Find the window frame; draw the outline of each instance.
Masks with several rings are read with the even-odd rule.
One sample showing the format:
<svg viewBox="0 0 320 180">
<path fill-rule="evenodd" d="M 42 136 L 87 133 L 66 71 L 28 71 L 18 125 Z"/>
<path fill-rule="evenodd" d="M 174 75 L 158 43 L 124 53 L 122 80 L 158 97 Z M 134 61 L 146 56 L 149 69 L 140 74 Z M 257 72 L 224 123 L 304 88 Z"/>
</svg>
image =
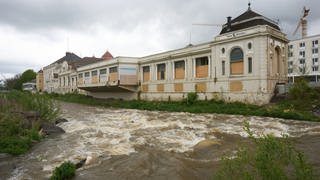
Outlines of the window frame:
<svg viewBox="0 0 320 180">
<path fill-rule="evenodd" d="M 157 69 L 156 73 L 157 72 L 157 80 L 165 80 L 166 78 L 166 63 L 161 63 L 156 65 Z M 159 76 L 158 74 L 159 72 L 160 74 Z"/>
</svg>

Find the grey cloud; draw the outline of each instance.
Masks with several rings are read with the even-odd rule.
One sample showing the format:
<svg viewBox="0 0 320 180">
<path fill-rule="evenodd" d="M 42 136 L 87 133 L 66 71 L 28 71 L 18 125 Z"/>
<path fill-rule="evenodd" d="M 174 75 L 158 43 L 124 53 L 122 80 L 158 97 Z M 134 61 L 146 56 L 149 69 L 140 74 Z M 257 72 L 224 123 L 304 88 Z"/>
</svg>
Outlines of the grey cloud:
<svg viewBox="0 0 320 180">
<path fill-rule="evenodd" d="M 98 25 L 109 32 L 117 32 L 130 33 L 137 29 L 149 30 L 156 24 L 157 31 L 163 47 L 167 50 L 183 47 L 189 43 L 189 34 L 192 33 L 192 43 L 198 43 L 210 41 L 220 32 L 220 27 L 211 27 L 191 26 L 192 23 L 205 23 L 222 24 L 226 22 L 226 16 L 236 17 L 247 9 L 247 1 L 241 0 L 168 0 L 26 0 L 0 0 L 0 26 L 8 26 L 13 27 L 19 32 L 24 34 L 31 33 L 50 38 L 54 41 L 58 41 L 64 38 L 54 36 L 63 36 L 66 34 L 61 35 L 60 31 L 70 33 L 86 34 L 94 33 Z M 320 21 L 320 11 L 316 8 L 320 7 L 320 0 L 252 0 L 252 9 L 257 12 L 273 20 L 279 19 L 284 32 L 287 33 L 289 38 L 293 38 L 292 33 L 297 24 L 303 5 L 312 9 L 309 18 L 309 29 L 313 29 L 320 26 L 319 23 L 314 23 Z M 123 54 L 126 54 L 126 42 L 112 42 L 116 44 L 124 43 Z M 4 68 L 5 65 L 1 64 L 0 73 L 11 68 Z M 140 48 L 149 49 L 143 44 L 139 44 Z M 144 36 L 144 41 L 149 41 L 148 37 Z M 46 52 L 49 57 L 51 52 Z"/>
<path fill-rule="evenodd" d="M 94 1 L 76 0 L 60 1 L 62 0 L 30 0 L 26 1 L 16 0 L 0 1 L 0 23 L 13 26 L 22 31 L 34 30 L 47 31 L 51 29 L 65 29 L 77 31 L 85 31 L 96 24 L 99 24 L 109 29 L 120 31 L 130 31 L 138 26 L 142 26 L 147 23 L 151 23 L 156 20 L 162 21 L 162 31 L 168 31 L 178 29 L 189 29 L 192 22 L 217 23 L 225 23 L 225 17 L 230 15 L 234 17 L 245 11 L 247 6 L 246 2 L 237 0 L 223 1 L 200 0 L 196 1 L 188 0 L 163 0 L 159 1 L 151 0 L 144 0 L 126 1 L 128 0 L 106 1 L 98 0 Z M 252 1 L 252 8 L 272 19 L 279 19 L 284 24 L 296 24 L 301 12 L 303 5 L 311 7 L 311 14 L 309 20 L 312 21 L 320 18 L 320 12 L 314 9 L 320 6 L 319 1 L 311 0 L 304 1 L 296 0 L 269 0 L 267 1 Z"/>
</svg>

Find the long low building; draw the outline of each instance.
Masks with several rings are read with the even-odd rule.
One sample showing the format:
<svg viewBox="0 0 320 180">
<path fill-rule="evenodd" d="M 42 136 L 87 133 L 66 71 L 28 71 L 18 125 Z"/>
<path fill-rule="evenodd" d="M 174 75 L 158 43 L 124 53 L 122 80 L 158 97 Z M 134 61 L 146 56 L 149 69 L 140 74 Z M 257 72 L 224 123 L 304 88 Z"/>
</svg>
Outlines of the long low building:
<svg viewBox="0 0 320 180">
<path fill-rule="evenodd" d="M 277 23 L 253 11 L 249 7 L 247 11 L 235 18 L 228 17 L 227 23 L 223 25 L 222 29 L 219 35 L 209 42 L 197 45 L 189 45 L 184 48 L 138 58 L 126 57 L 120 57 L 112 58 L 108 60 L 86 65 L 76 69 L 77 83 L 77 88 L 82 90 L 87 94 L 95 97 L 102 98 L 139 99 L 146 100 L 159 100 L 163 101 L 170 100 L 180 100 L 186 97 L 189 92 L 197 92 L 201 100 L 217 98 L 229 101 L 238 101 L 256 104 L 264 104 L 268 103 L 274 94 L 278 85 L 283 85 L 287 83 L 287 71 L 288 41 L 285 34 L 281 31 Z"/>
</svg>

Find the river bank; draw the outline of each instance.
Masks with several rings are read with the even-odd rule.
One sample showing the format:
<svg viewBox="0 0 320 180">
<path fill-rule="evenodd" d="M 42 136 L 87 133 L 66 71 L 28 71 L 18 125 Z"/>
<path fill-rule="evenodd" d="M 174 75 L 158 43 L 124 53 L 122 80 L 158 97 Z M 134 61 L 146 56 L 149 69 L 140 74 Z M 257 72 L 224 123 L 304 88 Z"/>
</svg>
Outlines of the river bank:
<svg viewBox="0 0 320 180">
<path fill-rule="evenodd" d="M 312 104 L 311 101 L 308 106 L 306 106 L 295 108 L 294 104 L 302 104 L 295 101 L 282 101 L 277 103 L 261 106 L 254 105 L 237 102 L 232 102 L 228 103 L 221 100 L 199 101 L 195 100 L 191 102 L 185 101 L 179 102 L 165 101 L 161 102 L 157 101 L 146 101 L 138 100 L 126 101 L 111 99 L 96 99 L 89 96 L 82 95 L 78 94 L 67 94 L 63 95 L 59 94 L 51 94 L 50 97 L 56 100 L 67 102 L 104 107 L 113 108 L 122 108 L 155 111 L 180 112 L 201 113 L 217 113 L 222 114 L 243 115 L 252 116 L 273 117 L 278 118 L 299 120 L 312 121 L 320 122 L 320 114 L 316 114 L 310 109 L 304 109 Z M 302 101 L 305 103 L 309 103 L 307 98 Z"/>
<path fill-rule="evenodd" d="M 81 159 L 87 159 L 84 166 L 76 171 L 76 179 L 102 179 L 106 177 L 113 179 L 211 179 L 216 171 L 221 158 L 225 154 L 234 154 L 240 146 L 253 147 L 243 129 L 243 121 L 249 121 L 252 130 L 258 134 L 272 134 L 277 137 L 282 137 L 282 133 L 288 135 L 296 147 L 303 152 L 314 168 L 315 175 L 320 176 L 320 159 L 318 155 L 320 151 L 320 122 L 297 121 L 263 117 L 234 115 L 212 114 L 203 113 L 197 114 L 182 112 L 169 112 L 97 107 L 61 102 L 62 117 L 70 120 L 59 125 L 66 133 L 42 141 L 34 146 L 31 151 L 18 157 L 13 157 L 2 160 L 0 164 L 0 170 L 2 177 L 16 179 L 47 179 L 51 174 L 53 169 L 66 161 L 77 161 Z"/>
<path fill-rule="evenodd" d="M 45 96 L 37 94 L 32 94 L 23 92 L 15 91 L 9 91 L 11 92 L 0 93 L 0 153 L 5 153 L 9 154 L 16 155 L 22 154 L 26 152 L 37 142 L 39 142 L 42 136 L 46 135 L 50 132 L 51 134 L 55 130 L 60 130 L 61 133 L 64 130 L 59 129 L 54 126 L 54 121 L 58 118 L 59 110 L 55 103 L 49 98 Z"/>
</svg>

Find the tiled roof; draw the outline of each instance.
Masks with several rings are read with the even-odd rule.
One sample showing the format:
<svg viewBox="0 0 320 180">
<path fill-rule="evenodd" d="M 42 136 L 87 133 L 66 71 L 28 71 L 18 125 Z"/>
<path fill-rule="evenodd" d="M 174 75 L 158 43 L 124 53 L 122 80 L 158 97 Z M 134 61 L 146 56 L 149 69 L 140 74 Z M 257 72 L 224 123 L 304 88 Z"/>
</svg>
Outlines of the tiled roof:
<svg viewBox="0 0 320 180">
<path fill-rule="evenodd" d="M 224 24 L 223 28 L 220 33 L 221 34 L 227 33 L 251 27 L 259 25 L 267 25 L 274 28 L 278 30 L 280 30 L 279 26 L 274 22 L 263 16 L 253 11 L 249 8 L 248 10 L 239 16 L 231 20 L 231 26 L 232 27 L 228 28 L 228 23 Z"/>
<path fill-rule="evenodd" d="M 105 60 L 109 60 L 114 58 L 113 57 L 112 54 L 108 51 L 107 50 L 104 54 L 104 56 L 103 54 L 101 58 Z"/>
<path fill-rule="evenodd" d="M 95 63 L 102 61 L 104 60 L 102 58 L 90 57 L 85 57 L 77 61 L 72 63 L 73 64 L 69 64 L 74 68 L 77 68 L 83 66 Z"/>
</svg>

